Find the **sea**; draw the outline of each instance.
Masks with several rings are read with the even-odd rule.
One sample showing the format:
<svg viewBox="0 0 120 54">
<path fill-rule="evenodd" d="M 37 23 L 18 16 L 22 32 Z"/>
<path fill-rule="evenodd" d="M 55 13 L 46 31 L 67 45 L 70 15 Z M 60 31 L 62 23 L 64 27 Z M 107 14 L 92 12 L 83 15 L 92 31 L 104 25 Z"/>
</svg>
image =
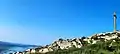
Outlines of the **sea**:
<svg viewBox="0 0 120 54">
<path fill-rule="evenodd" d="M 31 48 L 39 47 L 36 45 L 30 45 L 22 44 L 12 43 L 0 41 L 0 54 L 7 54 L 17 52 L 21 52 Z"/>
</svg>

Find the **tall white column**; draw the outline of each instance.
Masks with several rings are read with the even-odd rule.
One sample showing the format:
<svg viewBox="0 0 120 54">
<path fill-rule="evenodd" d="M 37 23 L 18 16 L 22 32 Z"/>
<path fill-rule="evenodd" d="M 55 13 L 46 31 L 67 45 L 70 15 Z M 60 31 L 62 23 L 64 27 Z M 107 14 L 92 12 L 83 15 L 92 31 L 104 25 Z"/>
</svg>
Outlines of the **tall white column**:
<svg viewBox="0 0 120 54">
<path fill-rule="evenodd" d="M 116 32 L 116 28 L 117 30 L 116 26 L 117 28 L 116 21 L 117 15 L 116 17 L 116 13 L 115 11 L 113 15 L 114 17 L 114 32 Z"/>
</svg>

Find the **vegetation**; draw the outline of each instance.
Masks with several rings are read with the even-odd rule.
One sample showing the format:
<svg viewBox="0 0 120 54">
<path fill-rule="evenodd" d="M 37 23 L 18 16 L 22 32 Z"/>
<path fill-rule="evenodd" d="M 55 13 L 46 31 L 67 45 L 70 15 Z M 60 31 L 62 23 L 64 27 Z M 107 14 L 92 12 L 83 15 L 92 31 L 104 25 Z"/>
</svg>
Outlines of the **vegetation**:
<svg viewBox="0 0 120 54">
<path fill-rule="evenodd" d="M 67 49 L 61 50 L 62 49 L 56 50 L 52 52 L 44 53 L 47 54 L 120 54 L 120 39 L 116 38 L 117 39 L 113 39 L 105 42 L 104 41 L 100 41 L 95 44 L 89 44 L 84 46 L 80 48 L 77 48 L 73 47 L 69 49 L 65 50 Z M 39 54 L 38 52 L 37 54 Z M 113 41 L 114 40 L 116 41 Z"/>
</svg>

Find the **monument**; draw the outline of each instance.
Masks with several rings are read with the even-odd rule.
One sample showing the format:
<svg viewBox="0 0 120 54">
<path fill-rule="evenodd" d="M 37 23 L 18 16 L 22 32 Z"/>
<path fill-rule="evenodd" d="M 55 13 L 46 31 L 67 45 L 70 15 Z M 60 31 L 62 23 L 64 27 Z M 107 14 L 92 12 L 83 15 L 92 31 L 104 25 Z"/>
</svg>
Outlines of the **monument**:
<svg viewBox="0 0 120 54">
<path fill-rule="evenodd" d="M 117 15 L 116 17 L 116 13 L 115 11 L 113 15 L 114 19 L 114 31 L 115 33 L 117 28 L 115 27 L 117 26 L 116 23 Z"/>
</svg>

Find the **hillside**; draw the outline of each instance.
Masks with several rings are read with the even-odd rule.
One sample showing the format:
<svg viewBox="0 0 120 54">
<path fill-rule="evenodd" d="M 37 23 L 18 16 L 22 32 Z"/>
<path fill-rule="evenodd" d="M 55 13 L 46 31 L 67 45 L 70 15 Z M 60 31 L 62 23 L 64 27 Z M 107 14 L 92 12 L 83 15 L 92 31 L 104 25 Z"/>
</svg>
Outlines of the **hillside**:
<svg viewBox="0 0 120 54">
<path fill-rule="evenodd" d="M 111 54 L 115 54 L 116 52 L 116 54 L 120 53 L 120 43 L 119 45 L 120 41 L 120 32 L 107 32 L 105 33 L 101 33 L 93 35 L 89 37 L 85 37 L 77 38 L 69 39 L 63 40 L 65 39 L 60 39 L 57 41 L 55 41 L 51 44 L 45 46 L 39 47 L 34 48 L 26 50 L 22 52 L 13 52 L 17 54 L 18 53 L 31 54 L 29 53 L 34 54 L 97 54 L 95 53 L 100 54 L 109 54 L 107 53 Z"/>
</svg>

